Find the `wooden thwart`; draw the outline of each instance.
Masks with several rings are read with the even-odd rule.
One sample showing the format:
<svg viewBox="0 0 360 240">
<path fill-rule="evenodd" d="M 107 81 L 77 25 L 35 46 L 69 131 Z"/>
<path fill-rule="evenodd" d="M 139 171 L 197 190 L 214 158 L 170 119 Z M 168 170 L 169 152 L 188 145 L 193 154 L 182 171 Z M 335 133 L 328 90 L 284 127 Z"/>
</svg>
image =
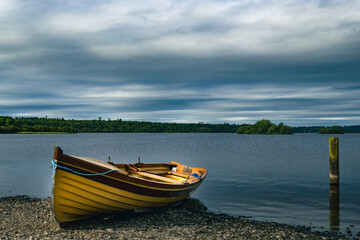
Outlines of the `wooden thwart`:
<svg viewBox="0 0 360 240">
<path fill-rule="evenodd" d="M 142 169 L 137 167 L 132 164 L 127 164 L 125 167 L 126 171 L 142 176 L 160 181 L 168 183 L 180 184 L 179 183 L 183 184 L 185 182 L 177 180 L 168 178 L 166 177 L 161 176 L 151 173 L 142 171 Z"/>
<path fill-rule="evenodd" d="M 170 183 L 178 184 L 181 183 L 183 184 L 184 183 L 183 181 L 179 181 L 177 180 L 164 177 L 149 173 L 145 172 L 134 172 L 134 174 L 136 174 L 146 177 L 154 179 L 165 182 Z"/>
<path fill-rule="evenodd" d="M 168 172 L 168 174 L 169 174 L 181 177 L 186 178 L 190 177 L 189 176 L 189 174 L 185 174 L 179 173 L 172 171 Z"/>
</svg>

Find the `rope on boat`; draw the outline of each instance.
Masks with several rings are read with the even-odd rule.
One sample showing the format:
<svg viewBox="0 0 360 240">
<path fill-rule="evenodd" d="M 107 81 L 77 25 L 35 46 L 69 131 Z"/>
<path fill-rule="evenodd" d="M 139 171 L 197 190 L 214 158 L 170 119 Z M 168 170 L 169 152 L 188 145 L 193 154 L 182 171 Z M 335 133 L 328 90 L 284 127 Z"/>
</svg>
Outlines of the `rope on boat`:
<svg viewBox="0 0 360 240">
<path fill-rule="evenodd" d="M 68 170 L 76 174 L 84 176 L 96 176 L 108 174 L 108 173 L 116 171 L 122 172 L 124 170 L 116 169 L 110 170 L 103 173 L 101 173 L 87 174 L 78 172 L 66 167 L 58 165 L 53 159 L 52 162 L 53 173 L 52 177 L 56 176 L 55 175 L 55 172 L 56 168 L 60 168 L 63 169 Z"/>
</svg>

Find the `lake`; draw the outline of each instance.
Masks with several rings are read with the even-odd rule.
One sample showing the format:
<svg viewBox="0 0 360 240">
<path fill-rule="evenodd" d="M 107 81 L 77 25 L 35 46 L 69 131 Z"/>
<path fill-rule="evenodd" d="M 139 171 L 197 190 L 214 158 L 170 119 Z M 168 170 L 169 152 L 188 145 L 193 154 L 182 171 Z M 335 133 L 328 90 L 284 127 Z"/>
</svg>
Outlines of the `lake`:
<svg viewBox="0 0 360 240">
<path fill-rule="evenodd" d="M 329 135 L 309 134 L 277 135 L 258 135 L 169 133 L 154 134 L 150 133 L 126 134 L 106 133 L 82 134 L 0 134 L 0 196 L 26 195 L 43 198 L 51 196 L 52 173 L 51 164 L 54 145 L 60 146 L 66 154 L 90 157 L 106 161 L 109 155 L 114 163 L 136 162 L 139 155 L 144 163 L 176 161 L 189 165 L 208 168 L 208 176 L 193 197 L 198 199 L 207 206 L 209 211 L 225 213 L 236 216 L 246 216 L 258 220 L 308 226 L 317 231 L 338 230 L 344 233 L 349 230 L 356 235 L 360 230 L 360 134 L 350 134 L 338 135 L 340 144 L 340 202 L 337 221 L 329 222 L 330 213 L 329 172 L 329 152 L 328 147 Z"/>
</svg>

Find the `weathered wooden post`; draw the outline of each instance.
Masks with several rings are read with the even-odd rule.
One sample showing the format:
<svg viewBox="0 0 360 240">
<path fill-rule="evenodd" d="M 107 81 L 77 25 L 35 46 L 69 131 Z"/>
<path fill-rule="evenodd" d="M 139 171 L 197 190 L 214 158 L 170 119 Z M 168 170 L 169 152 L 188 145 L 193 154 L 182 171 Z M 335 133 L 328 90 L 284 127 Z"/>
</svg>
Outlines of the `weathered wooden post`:
<svg viewBox="0 0 360 240">
<path fill-rule="evenodd" d="M 329 173 L 330 179 L 330 184 L 333 185 L 339 185 L 339 139 L 336 137 L 330 137 L 329 140 L 329 149 L 330 169 L 330 175 Z"/>
<path fill-rule="evenodd" d="M 331 232 L 335 232 L 339 231 L 339 227 L 340 223 L 339 218 L 340 213 L 339 204 L 340 201 L 339 196 L 339 139 L 336 137 L 330 137 L 329 140 L 329 155 L 330 163 L 329 161 L 330 170 L 329 174 L 330 180 L 330 195 L 329 200 L 330 210 L 330 214 L 329 218 L 330 222 L 330 230 Z"/>
</svg>

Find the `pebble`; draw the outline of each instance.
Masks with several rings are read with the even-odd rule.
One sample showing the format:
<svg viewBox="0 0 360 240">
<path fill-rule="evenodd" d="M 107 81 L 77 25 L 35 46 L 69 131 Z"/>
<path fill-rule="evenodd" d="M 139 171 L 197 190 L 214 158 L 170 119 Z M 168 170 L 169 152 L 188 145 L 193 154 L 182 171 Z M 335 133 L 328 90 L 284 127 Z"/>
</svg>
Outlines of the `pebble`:
<svg viewBox="0 0 360 240">
<path fill-rule="evenodd" d="M 177 208 L 170 208 L 151 213 L 122 213 L 107 217 L 103 216 L 69 224 L 62 227 L 57 223 L 51 210 L 51 198 L 39 199 L 22 196 L 0 198 L 0 239 L 81 239 L 266 239 L 349 239 L 348 236 L 334 234 L 327 232 L 312 232 L 310 228 L 267 222 L 254 221 L 244 217 L 233 217 L 222 213 L 218 214 L 207 212 L 205 207 L 197 199 L 191 199 Z"/>
</svg>

